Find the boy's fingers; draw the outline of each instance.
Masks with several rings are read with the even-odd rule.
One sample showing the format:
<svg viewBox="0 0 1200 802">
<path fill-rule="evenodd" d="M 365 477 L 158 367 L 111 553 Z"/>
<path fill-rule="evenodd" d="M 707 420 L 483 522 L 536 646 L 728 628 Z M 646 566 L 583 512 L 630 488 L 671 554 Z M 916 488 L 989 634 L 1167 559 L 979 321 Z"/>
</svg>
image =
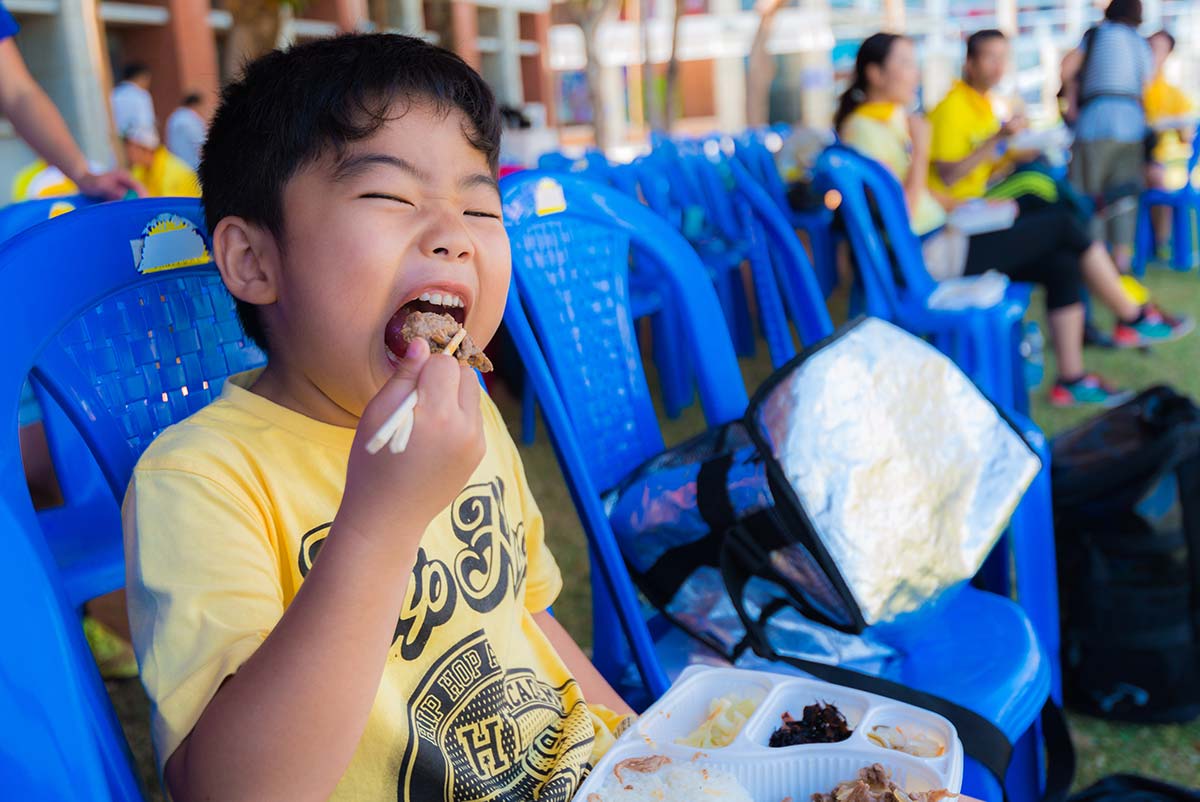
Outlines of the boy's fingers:
<svg viewBox="0 0 1200 802">
<path fill-rule="evenodd" d="M 460 368 L 459 407 L 471 416 L 479 413 L 481 389 L 476 374 L 472 368 L 464 366 Z"/>
<path fill-rule="evenodd" d="M 363 419 L 374 422 L 376 426 L 393 413 L 398 405 L 416 388 L 423 367 L 430 357 L 429 343 L 420 337 L 411 343 L 395 372 L 368 405 L 363 414 Z"/>
<path fill-rule="evenodd" d="M 448 403 L 454 403 L 457 398 L 459 374 L 459 364 L 454 357 L 441 354 L 435 354 L 427 359 L 418 379 L 418 388 L 421 395 L 419 406 L 426 407 Z"/>
</svg>

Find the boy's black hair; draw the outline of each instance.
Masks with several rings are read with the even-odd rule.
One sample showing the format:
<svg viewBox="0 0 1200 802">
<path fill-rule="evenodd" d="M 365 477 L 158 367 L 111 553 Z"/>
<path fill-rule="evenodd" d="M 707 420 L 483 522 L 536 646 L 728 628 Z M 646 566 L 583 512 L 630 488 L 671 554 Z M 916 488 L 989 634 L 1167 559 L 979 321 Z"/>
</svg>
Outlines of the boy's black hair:
<svg viewBox="0 0 1200 802">
<path fill-rule="evenodd" d="M 145 63 L 139 62 L 129 62 L 122 68 L 121 81 L 130 81 L 144 75 L 150 76 L 151 72 L 150 68 Z"/>
<path fill-rule="evenodd" d="M 283 190 L 288 180 L 301 168 L 329 153 L 339 156 L 351 143 L 367 138 L 415 103 L 431 103 L 441 112 L 460 111 L 466 119 L 464 135 L 486 158 L 494 176 L 498 168 L 501 122 L 493 92 L 479 74 L 454 53 L 415 37 L 392 34 L 347 34 L 270 52 L 247 65 L 241 78 L 226 87 L 207 136 L 199 169 L 204 211 L 210 232 L 224 217 L 237 216 L 266 228 L 279 240 L 284 228 Z M 269 344 L 255 306 L 238 300 L 236 308 L 245 333 L 266 350 Z"/>
<path fill-rule="evenodd" d="M 966 42 L 966 59 L 974 59 L 978 54 L 980 49 L 986 42 L 994 40 L 1000 40 L 1005 41 L 1006 37 L 1004 33 L 997 29 L 982 29 L 970 35 Z"/>
</svg>

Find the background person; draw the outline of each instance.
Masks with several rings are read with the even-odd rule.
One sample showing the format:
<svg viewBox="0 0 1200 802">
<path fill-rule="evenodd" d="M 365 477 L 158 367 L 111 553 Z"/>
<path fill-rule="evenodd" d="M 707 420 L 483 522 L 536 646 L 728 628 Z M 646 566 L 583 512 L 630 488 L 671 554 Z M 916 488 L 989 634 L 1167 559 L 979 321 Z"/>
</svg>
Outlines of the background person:
<svg viewBox="0 0 1200 802">
<path fill-rule="evenodd" d="M 203 101 L 201 93 L 193 92 L 183 98 L 181 104 L 168 118 L 166 126 L 166 142 L 168 150 L 180 159 L 193 170 L 198 169 L 202 147 L 207 134 L 207 121 L 201 112 Z"/>
<path fill-rule="evenodd" d="M 148 66 L 138 61 L 126 65 L 122 71 L 122 79 L 112 91 L 110 100 L 114 127 L 116 131 L 121 132 L 134 128 L 157 127 L 157 120 L 152 97 L 149 91 L 152 81 L 152 74 Z"/>
<path fill-rule="evenodd" d="M 1070 171 L 1071 181 L 1080 191 L 1092 197 L 1110 199 L 1118 193 L 1138 194 L 1144 186 L 1144 145 L 1146 121 L 1141 99 L 1150 80 L 1152 66 L 1149 46 L 1136 31 L 1142 20 L 1142 0 L 1111 0 L 1101 25 L 1086 32 L 1079 48 L 1067 55 L 1063 63 L 1064 92 L 1067 99 L 1067 119 L 1074 122 L 1075 134 Z M 1121 273 L 1129 273 L 1136 220 L 1135 207 L 1110 214 L 1106 222 L 1095 218 L 1092 231 L 1094 239 L 1106 238 Z"/>
<path fill-rule="evenodd" d="M 869 37 L 860 48 L 856 61 L 854 81 L 839 102 L 834 122 L 844 142 L 885 165 L 902 184 L 913 231 L 923 238 L 923 255 L 930 274 L 938 280 L 996 270 L 1016 281 L 1036 282 L 1045 288 L 1049 322 L 1059 374 L 1050 392 L 1050 402 L 1058 407 L 1084 403 L 1112 405 L 1130 397 L 1084 369 L 1081 260 L 1093 244 L 1080 227 L 1070 225 L 1071 215 L 1060 208 L 1020 217 L 1012 228 L 968 237 L 947 223 L 946 210 L 928 186 L 932 131 L 927 119 L 907 111 L 914 103 L 920 76 L 913 42 L 906 37 L 883 33 Z M 1156 342 L 1179 336 L 1168 326 L 1155 322 L 1153 309 L 1140 309 L 1124 294 L 1114 273 L 1096 292 L 1118 317 L 1118 327 L 1130 330 L 1130 344 Z"/>
</svg>

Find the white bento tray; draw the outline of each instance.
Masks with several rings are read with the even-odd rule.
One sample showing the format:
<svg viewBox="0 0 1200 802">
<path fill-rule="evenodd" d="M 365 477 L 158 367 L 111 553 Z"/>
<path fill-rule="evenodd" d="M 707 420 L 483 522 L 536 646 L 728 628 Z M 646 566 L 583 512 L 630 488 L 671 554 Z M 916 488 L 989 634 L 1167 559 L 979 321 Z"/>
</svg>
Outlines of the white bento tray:
<svg viewBox="0 0 1200 802">
<path fill-rule="evenodd" d="M 586 801 L 589 793 L 599 793 L 616 763 L 635 756 L 664 755 L 676 763 L 694 762 L 698 766 L 732 773 L 756 802 L 780 802 L 790 796 L 795 802 L 806 802 L 813 793 L 828 793 L 840 782 L 855 779 L 860 769 L 877 762 L 890 770 L 894 782 L 908 792 L 942 789 L 958 794 L 962 789 L 963 749 L 954 726 L 938 714 L 890 699 L 809 678 L 735 669 L 693 665 L 684 670 L 669 690 L 608 750 L 574 797 Z M 853 732 L 850 738 L 839 743 L 768 747 L 769 735 L 781 726 L 784 711 L 799 719 L 804 707 L 818 702 L 833 704 L 842 712 Z M 704 749 L 677 744 L 676 739 L 690 735 L 708 715 L 710 701 L 721 696 L 757 698 L 757 707 L 733 742 L 727 747 Z M 920 758 L 876 745 L 866 737 L 871 728 L 882 723 L 931 735 L 947 747 L 940 758 Z"/>
</svg>

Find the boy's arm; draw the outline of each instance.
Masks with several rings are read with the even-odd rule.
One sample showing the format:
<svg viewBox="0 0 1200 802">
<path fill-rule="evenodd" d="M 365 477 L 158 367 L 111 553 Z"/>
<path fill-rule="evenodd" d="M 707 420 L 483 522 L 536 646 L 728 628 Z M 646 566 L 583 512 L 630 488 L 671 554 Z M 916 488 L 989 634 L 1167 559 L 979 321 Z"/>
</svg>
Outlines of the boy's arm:
<svg viewBox="0 0 1200 802">
<path fill-rule="evenodd" d="M 533 613 L 533 618 L 577 681 L 587 702 L 602 705 L 619 714 L 633 714 L 634 712 L 597 670 L 572 637 L 548 611 Z"/>
<path fill-rule="evenodd" d="M 252 656 L 221 686 L 190 733 L 167 761 L 164 774 L 172 797 L 180 802 L 191 800 L 327 799 L 344 773 L 361 738 L 379 686 L 421 536 L 429 521 L 454 498 L 482 458 L 485 446 L 479 409 L 479 387 L 473 373 L 448 356 L 430 357 L 426 343 L 412 345 L 401 367 L 364 412 L 352 450 L 341 507 L 317 560 L 285 614 Z M 416 385 L 420 390 L 413 433 L 404 456 L 366 453 L 364 443 Z"/>
<path fill-rule="evenodd" d="M 414 528 L 392 531 L 392 549 L 380 549 L 376 538 L 335 522 L 315 565 L 274 630 L 238 671 L 223 683 L 192 731 L 167 761 L 163 775 L 173 800 L 327 799 L 349 764 L 376 695 L 421 532 Z"/>
</svg>

